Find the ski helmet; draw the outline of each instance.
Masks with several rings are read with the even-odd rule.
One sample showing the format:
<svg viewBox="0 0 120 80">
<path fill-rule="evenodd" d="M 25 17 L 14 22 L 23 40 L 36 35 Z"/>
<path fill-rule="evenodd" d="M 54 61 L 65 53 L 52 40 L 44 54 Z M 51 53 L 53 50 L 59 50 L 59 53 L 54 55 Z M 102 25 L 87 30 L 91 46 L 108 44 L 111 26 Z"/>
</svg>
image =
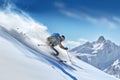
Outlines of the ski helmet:
<svg viewBox="0 0 120 80">
<path fill-rule="evenodd" d="M 61 38 L 65 39 L 65 36 L 63 35 L 61 35 Z"/>
</svg>

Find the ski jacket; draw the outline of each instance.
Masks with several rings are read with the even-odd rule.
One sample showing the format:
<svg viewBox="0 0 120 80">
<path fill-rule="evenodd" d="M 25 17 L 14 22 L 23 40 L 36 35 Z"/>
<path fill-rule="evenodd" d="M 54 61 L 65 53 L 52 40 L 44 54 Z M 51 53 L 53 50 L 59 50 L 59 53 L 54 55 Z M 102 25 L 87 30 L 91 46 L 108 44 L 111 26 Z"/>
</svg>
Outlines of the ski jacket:
<svg viewBox="0 0 120 80">
<path fill-rule="evenodd" d="M 61 43 L 61 38 L 59 33 L 54 33 L 49 37 L 49 41 L 50 43 L 48 44 L 52 44 L 54 46 L 59 45 L 57 44 Z"/>
</svg>

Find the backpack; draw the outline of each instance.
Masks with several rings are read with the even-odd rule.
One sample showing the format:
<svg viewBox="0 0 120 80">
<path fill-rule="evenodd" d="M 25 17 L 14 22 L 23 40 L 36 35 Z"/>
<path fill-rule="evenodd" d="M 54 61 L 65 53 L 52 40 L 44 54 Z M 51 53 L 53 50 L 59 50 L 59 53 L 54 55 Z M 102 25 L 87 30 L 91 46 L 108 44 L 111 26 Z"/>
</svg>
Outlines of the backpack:
<svg viewBox="0 0 120 80">
<path fill-rule="evenodd" d="M 58 33 L 54 33 L 50 36 L 57 39 L 60 37 L 60 34 Z"/>
<path fill-rule="evenodd" d="M 60 38 L 60 34 L 58 33 L 53 33 L 50 37 L 50 44 L 56 45 L 60 43 L 60 39 L 58 38 Z M 56 40 L 52 41 L 53 37 L 55 39 Z"/>
</svg>

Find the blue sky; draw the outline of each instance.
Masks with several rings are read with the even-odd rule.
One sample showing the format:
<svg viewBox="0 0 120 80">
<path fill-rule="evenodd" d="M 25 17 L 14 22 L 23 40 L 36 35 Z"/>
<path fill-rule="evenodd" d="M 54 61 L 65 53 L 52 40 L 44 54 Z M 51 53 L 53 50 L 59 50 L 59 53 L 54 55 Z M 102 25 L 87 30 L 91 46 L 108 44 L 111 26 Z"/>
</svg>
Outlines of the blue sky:
<svg viewBox="0 0 120 80">
<path fill-rule="evenodd" d="M 120 36 L 119 38 L 120 30 L 120 4 L 120 0 L 80 0 L 6 0 L 7 1 L 12 2 L 19 8 L 26 12 L 30 15 L 36 20 L 41 23 L 42 23 L 48 27 L 48 32 L 52 33 L 57 32 L 66 36 L 68 42 L 72 44 L 80 44 L 86 41 L 94 41 L 98 39 L 98 37 L 102 35 L 103 36 L 107 39 L 108 39 L 120 45 Z M 0 0 L 0 5 L 2 5 L 2 4 L 5 0 Z"/>
</svg>

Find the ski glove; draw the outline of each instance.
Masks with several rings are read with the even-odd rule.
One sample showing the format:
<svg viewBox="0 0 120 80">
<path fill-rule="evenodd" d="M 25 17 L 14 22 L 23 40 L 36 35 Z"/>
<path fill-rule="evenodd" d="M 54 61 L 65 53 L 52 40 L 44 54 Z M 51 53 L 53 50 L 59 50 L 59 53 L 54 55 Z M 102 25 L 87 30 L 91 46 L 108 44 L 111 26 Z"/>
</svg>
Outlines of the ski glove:
<svg viewBox="0 0 120 80">
<path fill-rule="evenodd" d="M 67 46 L 66 48 L 63 49 L 68 50 Z"/>
</svg>

